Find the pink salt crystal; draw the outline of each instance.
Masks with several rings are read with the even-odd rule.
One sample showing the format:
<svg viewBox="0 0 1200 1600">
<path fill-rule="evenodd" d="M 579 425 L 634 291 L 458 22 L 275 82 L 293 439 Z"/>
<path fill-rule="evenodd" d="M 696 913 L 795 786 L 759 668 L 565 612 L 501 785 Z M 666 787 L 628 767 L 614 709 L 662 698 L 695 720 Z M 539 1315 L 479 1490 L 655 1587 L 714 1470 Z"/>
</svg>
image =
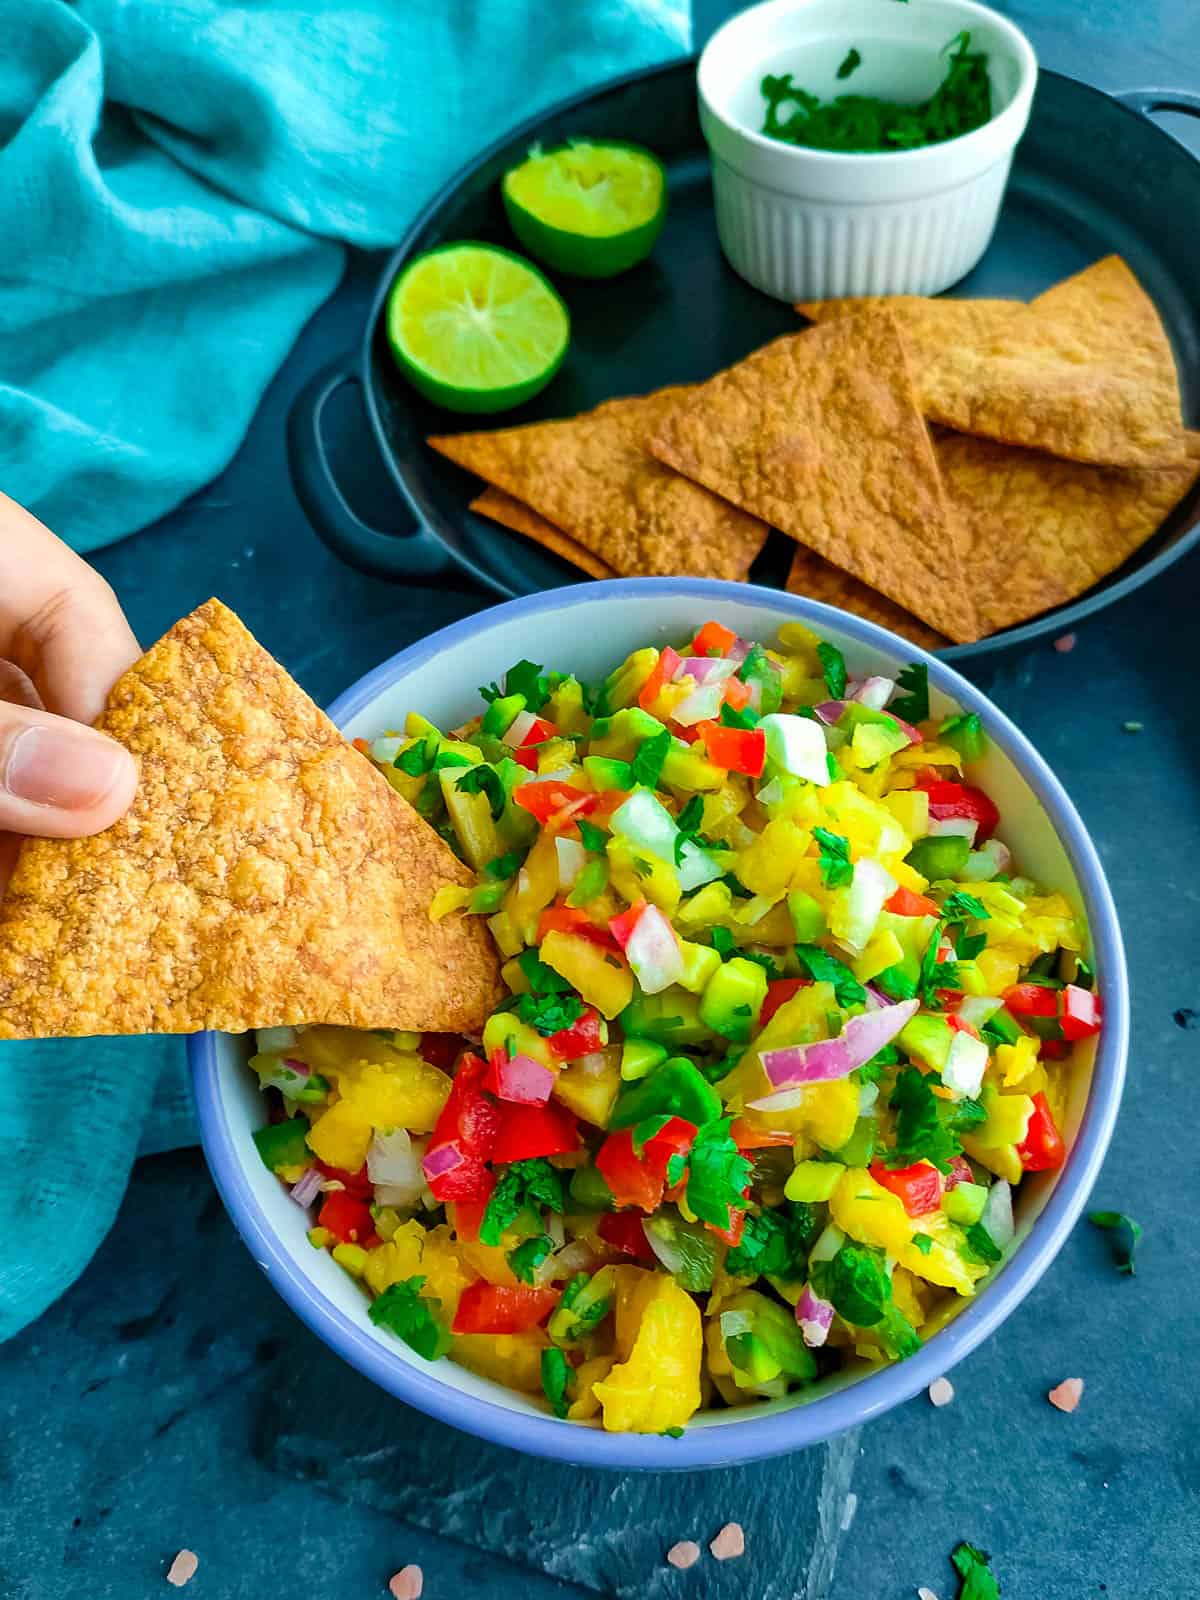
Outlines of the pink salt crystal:
<svg viewBox="0 0 1200 1600">
<path fill-rule="evenodd" d="M 187 1584 L 196 1573 L 198 1566 L 198 1559 L 194 1552 L 184 1549 L 177 1553 L 167 1574 L 167 1581 L 172 1585 L 180 1588 Z"/>
<path fill-rule="evenodd" d="M 420 1600 L 423 1590 L 423 1573 L 421 1567 L 411 1563 L 398 1571 L 389 1581 L 388 1588 L 394 1600 Z"/>
<path fill-rule="evenodd" d="M 1054 640 L 1054 649 L 1060 653 L 1068 653 L 1075 647 L 1076 641 L 1076 636 L 1073 632 L 1062 636 Z"/>
<path fill-rule="evenodd" d="M 939 1377 L 929 1386 L 928 1395 L 931 1402 L 935 1407 L 942 1407 L 948 1404 L 954 1399 L 955 1391 L 950 1381 L 944 1377 Z"/>
<path fill-rule="evenodd" d="M 1051 1390 L 1047 1397 L 1050 1403 L 1062 1412 L 1071 1413 L 1078 1407 L 1084 1388 L 1084 1381 L 1080 1378 L 1068 1378 Z"/>
<path fill-rule="evenodd" d="M 700 1559 L 701 1551 L 698 1544 L 690 1540 L 682 1540 L 673 1545 L 667 1553 L 666 1559 L 669 1564 L 678 1569 L 685 1570 L 691 1567 Z"/>
<path fill-rule="evenodd" d="M 709 1548 L 714 1558 L 720 1561 L 737 1558 L 743 1555 L 745 1550 L 745 1540 L 743 1528 L 737 1523 L 725 1524 L 711 1542 Z"/>
</svg>

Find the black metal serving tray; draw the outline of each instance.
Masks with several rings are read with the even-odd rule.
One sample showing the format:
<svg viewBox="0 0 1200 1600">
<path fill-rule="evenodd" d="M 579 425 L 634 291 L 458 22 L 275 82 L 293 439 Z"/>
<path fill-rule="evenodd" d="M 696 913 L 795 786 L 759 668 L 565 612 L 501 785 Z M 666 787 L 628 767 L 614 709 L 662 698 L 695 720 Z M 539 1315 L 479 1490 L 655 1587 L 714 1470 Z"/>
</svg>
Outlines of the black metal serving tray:
<svg viewBox="0 0 1200 1600">
<path fill-rule="evenodd" d="M 467 509 L 479 483 L 424 445 L 425 435 L 477 425 L 429 405 L 399 377 L 383 331 L 383 302 L 396 273 L 413 256 L 446 241 L 470 238 L 513 244 L 499 198 L 499 177 L 537 140 L 550 144 L 571 136 L 638 139 L 661 155 L 669 180 L 669 218 L 651 259 L 631 272 L 604 282 L 558 281 L 574 322 L 566 363 L 546 391 L 519 411 L 493 420 L 495 426 L 574 415 L 608 398 L 704 379 L 779 334 L 802 325 L 792 309 L 753 290 L 724 262 L 715 233 L 708 160 L 697 117 L 693 61 L 636 74 L 575 99 L 521 126 L 469 164 L 424 211 L 385 268 L 361 347 L 320 372 L 298 399 L 289 423 L 289 455 L 297 493 L 317 531 L 341 557 L 373 574 L 402 582 L 457 566 L 500 595 L 519 595 L 587 579 L 557 558 Z M 1200 97 L 1181 91 L 1138 91 L 1115 98 L 1059 74 L 1043 72 L 995 237 L 980 264 L 953 294 L 1028 298 L 1109 251 L 1122 253 L 1159 307 L 1180 364 L 1186 418 L 1194 424 L 1200 404 L 1200 162 L 1149 117 L 1159 109 L 1200 113 Z M 350 509 L 330 469 L 320 422 L 327 399 L 348 380 L 361 383 L 375 442 L 419 525 L 416 532 L 383 532 L 368 526 Z M 1200 539 L 1200 489 L 1120 571 L 1068 606 L 977 643 L 948 648 L 945 657 L 964 662 L 1049 634 L 1058 634 L 1159 574 Z M 781 583 L 787 568 L 789 542 L 776 533 L 754 567 L 756 581 Z"/>
</svg>

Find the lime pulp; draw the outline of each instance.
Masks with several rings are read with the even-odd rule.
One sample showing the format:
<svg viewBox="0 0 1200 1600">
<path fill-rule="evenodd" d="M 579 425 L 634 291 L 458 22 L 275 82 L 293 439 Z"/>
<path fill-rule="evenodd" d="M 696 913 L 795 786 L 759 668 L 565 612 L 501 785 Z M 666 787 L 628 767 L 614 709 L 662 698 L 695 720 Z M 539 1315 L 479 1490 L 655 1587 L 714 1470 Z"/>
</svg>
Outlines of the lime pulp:
<svg viewBox="0 0 1200 1600">
<path fill-rule="evenodd" d="M 649 151 L 633 144 L 576 140 L 549 151 L 534 150 L 525 161 L 505 174 L 501 192 L 514 234 L 529 252 L 554 270 L 579 277 L 602 278 L 621 273 L 644 259 L 651 252 L 664 223 L 667 201 L 666 177 L 660 161 Z"/>
</svg>

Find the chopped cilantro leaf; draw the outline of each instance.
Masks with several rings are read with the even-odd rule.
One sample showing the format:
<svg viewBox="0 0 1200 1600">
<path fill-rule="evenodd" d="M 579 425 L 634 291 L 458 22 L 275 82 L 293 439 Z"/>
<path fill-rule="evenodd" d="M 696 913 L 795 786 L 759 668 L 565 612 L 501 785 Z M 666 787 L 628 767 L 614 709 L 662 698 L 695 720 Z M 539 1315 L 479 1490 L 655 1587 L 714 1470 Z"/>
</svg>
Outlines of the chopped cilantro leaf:
<svg viewBox="0 0 1200 1600">
<path fill-rule="evenodd" d="M 856 1326 L 871 1327 L 881 1321 L 892 1294 L 882 1251 L 848 1241 L 831 1260 L 812 1264 L 812 1278 L 814 1291 L 831 1302 L 844 1320 Z"/>
<path fill-rule="evenodd" d="M 874 986 L 880 989 L 890 998 L 898 1001 L 913 998 L 917 992 L 917 984 L 900 966 L 893 966 L 878 974 L 872 981 Z"/>
<path fill-rule="evenodd" d="M 676 818 L 677 833 L 674 844 L 674 857 L 676 865 L 681 864 L 684 851 L 689 843 L 698 843 L 697 836 L 702 822 L 704 805 L 702 795 L 694 794 L 688 800 Z"/>
<path fill-rule="evenodd" d="M 535 949 L 527 949 L 518 958 L 518 965 L 534 995 L 560 994 L 571 991 L 571 983 L 541 961 Z"/>
<path fill-rule="evenodd" d="M 954 1157 L 962 1153 L 960 1144 L 939 1113 L 940 1101 L 933 1095 L 930 1080 L 916 1068 L 908 1067 L 898 1073 L 889 1104 L 897 1113 L 894 1151 L 889 1152 L 887 1159 L 890 1165 L 905 1166 L 924 1159 L 929 1161 L 944 1173 L 949 1173 Z"/>
<path fill-rule="evenodd" d="M 761 1275 L 796 1281 L 806 1276 L 807 1251 L 820 1230 L 813 1208 L 807 1204 L 785 1202 L 780 1207 L 747 1214 L 740 1244 L 729 1251 L 725 1263 L 725 1271 L 734 1276 L 747 1277 Z"/>
<path fill-rule="evenodd" d="M 847 966 L 820 946 L 811 944 L 797 944 L 795 948 L 797 956 L 815 981 L 824 981 L 833 984 L 838 1004 L 842 1006 L 864 1003 L 866 999 L 866 991 Z"/>
<path fill-rule="evenodd" d="M 471 766 L 473 763 L 470 757 L 461 752 L 442 749 L 436 755 L 433 762 L 433 771 L 440 771 L 450 768 Z"/>
<path fill-rule="evenodd" d="M 908 693 L 892 699 L 888 709 L 897 716 L 911 724 L 916 724 L 928 719 L 930 712 L 928 685 L 928 669 L 923 663 L 913 663 L 898 673 L 897 685 Z"/>
<path fill-rule="evenodd" d="M 774 978 L 779 974 L 776 964 L 772 958 L 764 952 L 747 949 L 743 949 L 738 953 L 742 958 L 760 966 L 767 972 L 769 978 Z"/>
<path fill-rule="evenodd" d="M 505 690 L 508 695 L 519 694 L 524 696 L 527 709 L 533 713 L 538 712 L 549 696 L 550 684 L 541 666 L 524 659 L 509 669 L 505 676 Z"/>
<path fill-rule="evenodd" d="M 861 65 L 862 57 L 857 48 L 851 48 L 838 67 L 836 75 L 837 79 L 842 80 L 848 78 Z"/>
<path fill-rule="evenodd" d="M 539 1210 L 546 1208 L 560 1214 L 565 1210 L 561 1175 L 544 1157 L 510 1163 L 503 1167 L 486 1209 L 479 1233 L 480 1242 L 498 1247 L 502 1235 L 527 1205 Z"/>
<path fill-rule="evenodd" d="M 923 1255 L 928 1255 L 931 1249 L 933 1241 L 931 1236 L 922 1232 L 917 1232 L 912 1235 L 911 1242 L 918 1251 Z"/>
<path fill-rule="evenodd" d="M 750 1184 L 751 1164 L 739 1151 L 730 1134 L 731 1117 L 713 1120 L 700 1129 L 686 1158 L 687 1178 L 686 1200 L 691 1212 L 700 1219 L 724 1230 L 730 1227 L 732 1210 L 744 1210 L 747 1204 L 743 1192 Z M 672 1183 L 680 1180 L 668 1171 L 668 1181 Z M 673 1157 L 669 1167 L 679 1158 Z"/>
<path fill-rule="evenodd" d="M 494 858 L 483 866 L 483 873 L 486 878 L 493 880 L 502 880 L 510 878 L 519 868 L 524 858 L 524 852 L 515 850 Z"/>
<path fill-rule="evenodd" d="M 940 1009 L 941 1002 L 937 994 L 938 989 L 961 989 L 956 961 L 939 961 L 938 954 L 946 922 L 942 917 L 935 925 L 921 962 L 919 986 L 923 1002 L 932 1009 Z"/>
<path fill-rule="evenodd" d="M 747 899 L 752 898 L 752 892 L 745 887 L 733 873 L 725 873 L 719 881 L 725 884 L 736 898 Z"/>
<path fill-rule="evenodd" d="M 973 961 L 987 945 L 987 934 L 969 935 L 962 931 L 959 935 L 955 945 L 955 952 L 956 962 L 964 962 Z"/>
<path fill-rule="evenodd" d="M 987 1120 L 987 1110 L 978 1099 L 964 1098 L 958 1101 L 950 1103 L 944 1114 L 948 1125 L 952 1131 L 959 1133 L 971 1130 Z"/>
<path fill-rule="evenodd" d="M 420 776 L 431 770 L 436 753 L 428 739 L 421 739 L 398 753 L 393 762 L 394 767 L 409 776 Z"/>
<path fill-rule="evenodd" d="M 736 709 L 727 702 L 721 706 L 720 723 L 725 726 L 743 729 L 751 729 L 758 725 L 759 716 L 748 706 L 741 709 Z"/>
<path fill-rule="evenodd" d="M 815 827 L 812 833 L 820 848 L 819 865 L 823 882 L 826 887 L 833 888 L 851 883 L 854 870 L 850 860 L 848 839 L 821 827 Z"/>
<path fill-rule="evenodd" d="M 635 874 L 643 879 L 652 877 L 655 869 L 653 863 L 644 857 L 634 856 L 632 863 Z"/>
<path fill-rule="evenodd" d="M 1096 1227 L 1109 1230 L 1126 1230 L 1128 1234 L 1128 1246 L 1124 1245 L 1123 1241 L 1114 1240 L 1118 1271 L 1129 1276 L 1135 1275 L 1134 1259 L 1137 1246 L 1143 1236 L 1143 1227 L 1127 1214 L 1115 1211 L 1095 1211 L 1088 1214 L 1088 1221 Z"/>
<path fill-rule="evenodd" d="M 519 1281 L 531 1286 L 535 1283 L 534 1273 L 554 1248 L 553 1238 L 544 1233 L 525 1240 L 507 1254 L 508 1265 Z"/>
<path fill-rule="evenodd" d="M 956 890 L 947 897 L 942 906 L 943 916 L 950 921 L 961 922 L 969 919 L 980 920 L 990 920 L 990 914 L 978 898 L 965 891 Z"/>
<path fill-rule="evenodd" d="M 583 818 L 577 818 L 576 821 L 584 847 L 589 851 L 601 854 L 605 852 L 608 835 L 602 829 Z"/>
<path fill-rule="evenodd" d="M 637 1156 L 641 1156 L 647 1143 L 671 1121 L 670 1114 L 662 1113 L 645 1118 L 633 1127 L 631 1136 L 633 1151 Z"/>
<path fill-rule="evenodd" d="M 632 767 L 635 782 L 653 790 L 657 786 L 666 757 L 671 747 L 672 736 L 666 728 L 660 733 L 642 741 L 632 761 Z"/>
<path fill-rule="evenodd" d="M 481 763 L 465 770 L 462 776 L 457 779 L 455 786 L 458 791 L 465 794 L 485 794 L 489 804 L 492 820 L 496 821 L 503 815 L 506 798 L 503 784 L 497 772 L 489 764 Z"/>
<path fill-rule="evenodd" d="M 843 654 L 836 646 L 823 641 L 817 645 L 816 652 L 821 663 L 826 686 L 832 700 L 841 700 L 845 694 L 847 683 L 847 670 Z"/>
<path fill-rule="evenodd" d="M 830 782 L 838 782 L 842 775 L 840 768 L 832 752 L 827 752 L 826 757 L 827 770 Z"/>
<path fill-rule="evenodd" d="M 963 1542 L 952 1553 L 951 1562 L 962 1581 L 958 1600 L 1000 1600 L 999 1584 L 989 1565 L 989 1557 L 985 1552 Z"/>
<path fill-rule="evenodd" d="M 570 1027 L 582 1014 L 585 1009 L 580 999 L 573 994 L 556 993 L 542 996 L 521 995 L 511 1009 L 520 1020 L 531 1026 L 545 1038 Z"/>
<path fill-rule="evenodd" d="M 541 1386 L 555 1416 L 564 1420 L 568 1413 L 567 1386 L 572 1370 L 563 1351 L 554 1345 L 541 1351 Z"/>
<path fill-rule="evenodd" d="M 432 1361 L 445 1354 L 450 1345 L 450 1336 L 435 1314 L 442 1309 L 440 1300 L 421 1296 L 420 1291 L 426 1281 L 425 1276 L 415 1276 L 393 1283 L 372 1301 L 368 1309 L 369 1318 L 377 1326 L 384 1328 L 402 1340 L 424 1359 Z"/>
<path fill-rule="evenodd" d="M 778 712 L 782 703 L 782 683 L 780 671 L 760 644 L 752 645 L 738 672 L 739 679 L 746 683 L 757 683 L 759 687 L 760 710 L 763 715 Z"/>
<path fill-rule="evenodd" d="M 987 1265 L 993 1265 L 1001 1260 L 1001 1253 L 982 1223 L 977 1221 L 966 1230 L 965 1239 L 966 1252 L 972 1259 Z"/>
<path fill-rule="evenodd" d="M 723 927 L 715 926 L 710 930 L 712 946 L 723 958 L 729 955 L 734 948 L 734 940 L 731 931 Z"/>
<path fill-rule="evenodd" d="M 678 1425 L 674 1425 L 663 1430 L 662 1436 L 674 1439 L 682 1438 L 685 1431 L 683 1427 Z"/>
</svg>

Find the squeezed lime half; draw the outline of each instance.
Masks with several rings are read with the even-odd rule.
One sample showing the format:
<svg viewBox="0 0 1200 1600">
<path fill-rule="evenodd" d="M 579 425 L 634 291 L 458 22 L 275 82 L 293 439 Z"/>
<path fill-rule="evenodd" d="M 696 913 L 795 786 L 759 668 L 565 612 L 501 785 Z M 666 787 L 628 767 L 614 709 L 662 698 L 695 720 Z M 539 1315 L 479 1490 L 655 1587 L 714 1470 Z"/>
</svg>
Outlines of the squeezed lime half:
<svg viewBox="0 0 1200 1600">
<path fill-rule="evenodd" d="M 665 220 L 667 204 L 666 176 L 661 162 L 646 148 L 629 143 L 576 140 L 546 152 L 534 150 L 523 163 L 504 174 L 502 196 L 511 226 L 518 239 L 537 259 L 556 271 L 585 278 L 606 278 L 621 273 L 645 259 L 654 247 Z"/>
</svg>

